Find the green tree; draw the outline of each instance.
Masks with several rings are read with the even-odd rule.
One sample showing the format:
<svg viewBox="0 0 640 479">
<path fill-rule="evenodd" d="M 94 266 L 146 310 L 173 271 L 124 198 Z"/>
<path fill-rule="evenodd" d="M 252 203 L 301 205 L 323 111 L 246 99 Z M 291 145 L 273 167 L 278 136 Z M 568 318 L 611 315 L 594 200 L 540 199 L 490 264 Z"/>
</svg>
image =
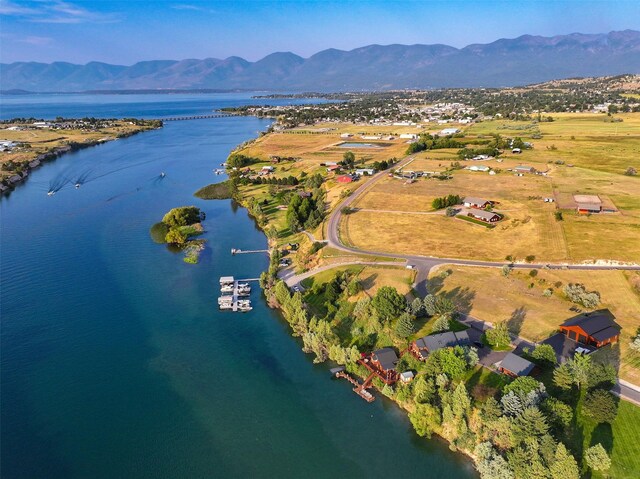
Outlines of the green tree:
<svg viewBox="0 0 640 479">
<path fill-rule="evenodd" d="M 583 354 L 576 354 L 571 360 L 567 361 L 570 370 L 573 383 L 577 385 L 579 389 L 588 383 L 591 366 L 591 356 Z"/>
<path fill-rule="evenodd" d="M 345 167 L 350 168 L 352 168 L 355 164 L 355 155 L 352 151 L 348 151 L 343 154 L 343 158 L 342 163 Z"/>
<path fill-rule="evenodd" d="M 413 385 L 415 401 L 421 404 L 427 403 L 431 403 L 435 397 L 436 392 L 435 385 L 433 378 L 426 378 L 423 374 L 414 381 Z"/>
<path fill-rule="evenodd" d="M 541 436 L 547 433 L 549 429 L 549 426 L 543 413 L 536 407 L 528 407 L 519 415 L 515 417 L 514 424 L 516 435 L 523 439 L 533 436 Z"/>
<path fill-rule="evenodd" d="M 377 313 L 379 318 L 384 321 L 389 321 L 400 316 L 406 307 L 406 301 L 404 297 L 398 293 L 394 287 L 384 286 L 378 290 L 371 303 Z"/>
<path fill-rule="evenodd" d="M 422 300 L 419 299 L 421 298 L 416 298 L 410 303 L 411 312 L 414 316 L 419 317 L 423 316 L 425 312 L 424 307 Z"/>
<path fill-rule="evenodd" d="M 406 338 L 415 332 L 415 327 L 414 323 L 415 317 L 407 313 L 402 313 L 399 318 L 396 324 L 395 330 L 398 335 L 403 338 Z"/>
<path fill-rule="evenodd" d="M 497 323 L 493 329 L 489 329 L 485 332 L 485 336 L 487 341 L 492 348 L 503 348 L 508 347 L 511 341 L 506 321 L 502 321 Z"/>
<path fill-rule="evenodd" d="M 523 376 L 517 378 L 503 388 L 505 394 L 511 391 L 515 392 L 521 398 L 526 396 L 533 392 L 537 395 L 543 395 L 545 392 L 545 388 L 544 384 L 529 376 Z"/>
<path fill-rule="evenodd" d="M 557 363 L 555 352 L 552 346 L 548 344 L 541 344 L 537 345 L 531 354 L 532 358 L 539 364 L 554 365 L 554 367 Z"/>
<path fill-rule="evenodd" d="M 579 479 L 580 475 L 577 463 L 575 459 L 567 450 L 563 443 L 559 443 L 556 450 L 554 463 L 551 464 L 550 468 L 551 474 L 553 478 L 572 479 Z"/>
<path fill-rule="evenodd" d="M 594 471 L 605 471 L 609 469 L 611 465 L 611 460 L 601 443 L 599 443 L 591 447 L 586 450 L 584 456 L 585 461 L 588 467 Z"/>
<path fill-rule="evenodd" d="M 200 222 L 203 216 L 199 208 L 192 206 L 187 206 L 183 207 L 174 208 L 164 215 L 162 222 L 171 228 L 190 225 Z"/>
<path fill-rule="evenodd" d="M 617 413 L 616 401 L 611 393 L 602 389 L 597 389 L 587 393 L 582 408 L 585 415 L 590 417 L 598 423 L 613 423 L 616 417 Z"/>
<path fill-rule="evenodd" d="M 430 437 L 434 429 L 439 426 L 439 421 L 440 415 L 438 410 L 433 406 L 429 404 L 418 404 L 413 412 L 409 414 L 409 418 L 417 434 L 424 437 Z"/>
<path fill-rule="evenodd" d="M 450 329 L 450 320 L 449 315 L 445 314 L 443 315 L 442 315 L 433 323 L 432 332 L 442 332 L 449 331 Z"/>
<path fill-rule="evenodd" d="M 558 431 L 562 431 L 570 425 L 573 417 L 573 409 L 567 404 L 551 396 L 545 399 L 541 404 L 541 409 L 547 416 L 550 420 L 552 424 Z"/>
<path fill-rule="evenodd" d="M 469 396 L 465 386 L 463 382 L 460 382 L 456 387 L 453 393 L 452 400 L 452 408 L 454 416 L 458 418 L 467 418 L 471 407 L 471 400 Z"/>
<path fill-rule="evenodd" d="M 167 243 L 181 245 L 185 244 L 187 240 L 187 236 L 178 229 L 175 228 L 170 229 L 165 238 Z"/>
<path fill-rule="evenodd" d="M 563 363 L 554 370 L 553 375 L 553 380 L 555 385 L 562 389 L 570 389 L 573 384 L 573 379 L 571 371 L 569 366 L 567 363 Z"/>
</svg>

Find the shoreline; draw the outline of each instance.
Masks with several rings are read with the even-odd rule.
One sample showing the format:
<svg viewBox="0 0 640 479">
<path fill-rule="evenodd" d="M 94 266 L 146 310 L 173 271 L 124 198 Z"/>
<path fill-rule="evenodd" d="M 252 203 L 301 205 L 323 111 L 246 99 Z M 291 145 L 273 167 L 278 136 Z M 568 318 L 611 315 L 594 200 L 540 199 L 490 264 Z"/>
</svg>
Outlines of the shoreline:
<svg viewBox="0 0 640 479">
<path fill-rule="evenodd" d="M 271 275 L 273 259 L 277 256 L 272 254 L 277 248 L 277 243 L 274 239 L 269 237 L 266 230 L 268 223 L 262 224 L 256 216 L 252 213 L 251 209 L 247 203 L 248 198 L 244 196 L 238 190 L 229 198 L 247 210 L 248 215 L 252 218 L 262 234 L 266 237 L 271 260 L 269 268 L 262 272 L 259 285 L 263 293 L 268 307 L 277 311 L 280 316 L 287 324 L 289 330 L 294 338 L 300 339 L 300 335 L 297 334 L 291 323 L 291 315 L 287 314 L 284 308 L 277 300 L 275 296 L 275 286 L 280 280 L 274 275 L 275 283 L 268 285 L 263 285 L 263 275 Z M 429 437 L 425 437 L 418 434 L 412 425 L 412 432 L 422 439 L 430 440 L 433 439 L 440 441 L 448 445 L 448 449 L 453 453 L 460 454 L 469 460 L 471 468 L 478 474 L 475 456 L 471 452 L 458 448 L 450 441 L 436 431 L 433 431 Z M 401 410 L 405 412 L 407 419 L 411 411 L 406 405 L 384 394 L 383 389 L 373 385 L 381 400 L 388 400 Z M 349 363 L 345 365 L 349 373 L 361 380 L 366 379 L 354 368 L 348 367 L 358 363 Z M 259 138 L 259 136 L 250 139 L 238 145 L 231 150 L 230 154 L 255 141 Z M 302 343 L 301 350 L 306 354 L 310 354 L 310 351 L 306 351 Z M 277 119 L 269 127 L 270 130 Z M 337 365 L 333 360 L 327 360 Z"/>
<path fill-rule="evenodd" d="M 120 139 L 124 139 L 141 133 L 158 129 L 163 127 L 162 123 L 158 126 L 151 126 L 147 128 L 120 133 L 116 136 L 81 142 L 70 142 L 66 146 L 56 147 L 48 151 L 39 154 L 28 161 L 28 165 L 20 172 L 16 172 L 12 175 L 6 178 L 6 184 L 0 182 L 0 198 L 8 196 L 29 178 L 30 173 L 34 170 L 40 167 L 45 163 L 53 161 L 69 153 L 96 146 Z"/>
</svg>

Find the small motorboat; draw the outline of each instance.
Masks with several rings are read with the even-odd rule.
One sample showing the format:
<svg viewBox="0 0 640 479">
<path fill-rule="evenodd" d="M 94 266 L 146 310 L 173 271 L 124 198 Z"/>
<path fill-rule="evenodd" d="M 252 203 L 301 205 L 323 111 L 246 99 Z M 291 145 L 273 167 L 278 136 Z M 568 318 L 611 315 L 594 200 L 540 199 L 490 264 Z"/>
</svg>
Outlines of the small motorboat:
<svg viewBox="0 0 640 479">
<path fill-rule="evenodd" d="M 81 185 L 80 183 L 76 183 L 75 186 L 76 189 L 79 189 Z"/>
<path fill-rule="evenodd" d="M 53 196 L 55 193 L 55 191 L 48 191 L 47 194 L 49 196 Z"/>
<path fill-rule="evenodd" d="M 163 178 L 166 176 L 165 172 L 161 172 L 160 177 Z"/>
</svg>

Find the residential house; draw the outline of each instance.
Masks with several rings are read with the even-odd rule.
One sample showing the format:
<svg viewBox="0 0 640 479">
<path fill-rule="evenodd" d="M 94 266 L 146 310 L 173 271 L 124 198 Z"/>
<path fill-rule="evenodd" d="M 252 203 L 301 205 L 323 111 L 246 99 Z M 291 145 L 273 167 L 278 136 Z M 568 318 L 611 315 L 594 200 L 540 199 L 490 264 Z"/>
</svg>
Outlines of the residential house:
<svg viewBox="0 0 640 479">
<path fill-rule="evenodd" d="M 492 212 L 487 211 L 483 210 L 474 209 L 467 211 L 467 216 L 472 217 L 481 221 L 489 223 L 494 223 L 499 221 L 503 218 L 499 214 Z"/>
<path fill-rule="evenodd" d="M 463 202 L 464 206 L 468 208 L 476 208 L 483 209 L 488 206 L 491 206 L 491 202 L 483 198 L 473 197 L 464 197 Z"/>
<path fill-rule="evenodd" d="M 490 171 L 490 167 L 489 167 L 485 165 L 474 165 L 467 168 L 469 171 L 486 172 Z"/>
<path fill-rule="evenodd" d="M 466 331 L 456 332 L 450 332 L 435 334 L 423 337 L 416 340 L 410 345 L 409 350 L 414 356 L 420 360 L 425 360 L 428 354 L 446 347 L 451 347 L 459 345 L 470 345 L 470 340 Z"/>
<path fill-rule="evenodd" d="M 442 130 L 441 130 L 439 134 L 441 136 L 447 136 L 456 134 L 460 132 L 460 129 L 456 128 L 446 128 Z"/>
<path fill-rule="evenodd" d="M 607 309 L 604 309 L 580 314 L 564 322 L 560 327 L 560 331 L 569 338 L 578 342 L 599 348 L 605 345 L 618 341 L 621 328 L 615 321 L 615 316 Z"/>
<path fill-rule="evenodd" d="M 375 174 L 376 170 L 372 168 L 361 168 L 355 170 L 355 174 L 359 176 L 363 176 L 366 175 L 371 176 Z"/>
<path fill-rule="evenodd" d="M 332 165 L 327 167 L 327 172 L 335 172 L 341 169 L 339 165 Z"/>
<path fill-rule="evenodd" d="M 501 361 L 496 364 L 498 371 L 510 376 L 515 377 L 525 376 L 529 375 L 536 365 L 512 352 L 510 352 Z"/>
<path fill-rule="evenodd" d="M 395 368 L 399 359 L 395 351 L 390 347 L 385 347 L 371 353 L 370 355 L 366 355 L 358 362 L 381 379 L 385 384 L 392 385 L 398 380 L 398 374 Z"/>
</svg>

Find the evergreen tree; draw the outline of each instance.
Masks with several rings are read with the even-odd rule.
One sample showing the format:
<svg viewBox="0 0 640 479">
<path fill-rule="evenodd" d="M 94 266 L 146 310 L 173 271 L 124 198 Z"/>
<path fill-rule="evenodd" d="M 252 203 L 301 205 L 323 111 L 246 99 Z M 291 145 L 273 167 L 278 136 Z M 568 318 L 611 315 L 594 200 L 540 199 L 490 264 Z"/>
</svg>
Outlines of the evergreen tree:
<svg viewBox="0 0 640 479">
<path fill-rule="evenodd" d="M 605 471 L 609 469 L 611 465 L 611 460 L 601 443 L 599 443 L 585 450 L 584 458 L 587 465 L 590 468 L 594 471 Z"/>
<path fill-rule="evenodd" d="M 452 407 L 453 413 L 456 417 L 461 418 L 467 418 L 471 407 L 471 401 L 465 386 L 463 382 L 460 382 L 454 391 L 452 397 Z"/>
<path fill-rule="evenodd" d="M 414 317 L 407 313 L 403 313 L 398 320 L 395 329 L 396 333 L 402 338 L 406 338 L 415 332 Z"/>
<path fill-rule="evenodd" d="M 555 456 L 555 460 L 550 467 L 551 474 L 553 478 L 570 479 L 579 479 L 580 474 L 576 460 L 567 450 L 563 443 L 559 443 L 556 450 Z"/>
</svg>

